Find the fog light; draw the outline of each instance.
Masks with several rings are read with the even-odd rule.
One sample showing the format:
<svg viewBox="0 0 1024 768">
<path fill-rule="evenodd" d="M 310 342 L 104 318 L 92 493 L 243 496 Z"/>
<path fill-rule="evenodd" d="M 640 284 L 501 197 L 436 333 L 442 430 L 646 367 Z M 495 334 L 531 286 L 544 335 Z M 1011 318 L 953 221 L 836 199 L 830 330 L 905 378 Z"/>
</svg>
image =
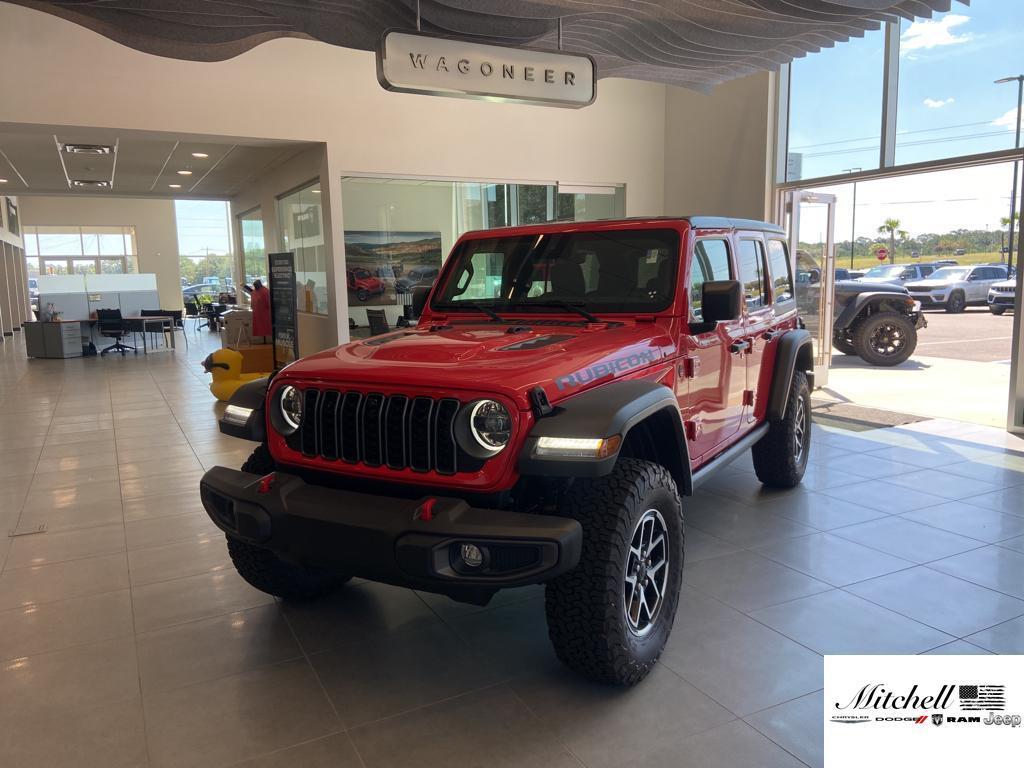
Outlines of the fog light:
<svg viewBox="0 0 1024 768">
<path fill-rule="evenodd" d="M 473 569 L 479 568 L 483 565 L 486 551 L 473 544 L 467 543 L 460 544 L 459 555 L 462 563 L 465 567 Z"/>
</svg>

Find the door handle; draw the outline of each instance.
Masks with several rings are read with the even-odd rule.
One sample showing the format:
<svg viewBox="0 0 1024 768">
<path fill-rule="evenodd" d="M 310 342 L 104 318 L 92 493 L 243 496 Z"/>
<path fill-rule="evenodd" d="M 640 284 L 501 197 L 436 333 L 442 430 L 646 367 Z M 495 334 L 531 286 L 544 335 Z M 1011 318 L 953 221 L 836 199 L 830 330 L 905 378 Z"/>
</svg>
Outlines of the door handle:
<svg viewBox="0 0 1024 768">
<path fill-rule="evenodd" d="M 729 347 L 729 351 L 732 353 L 739 353 L 743 352 L 747 350 L 751 347 L 751 341 L 739 341 L 737 342 L 733 342 Z"/>
</svg>

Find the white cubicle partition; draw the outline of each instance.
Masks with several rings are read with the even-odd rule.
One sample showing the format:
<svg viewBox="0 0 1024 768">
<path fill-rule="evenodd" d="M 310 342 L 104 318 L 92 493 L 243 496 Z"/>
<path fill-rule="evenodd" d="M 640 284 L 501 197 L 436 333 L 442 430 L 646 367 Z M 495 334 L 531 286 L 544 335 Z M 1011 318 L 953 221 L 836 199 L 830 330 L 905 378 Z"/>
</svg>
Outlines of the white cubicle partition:
<svg viewBox="0 0 1024 768">
<path fill-rule="evenodd" d="M 89 319 L 97 309 L 119 309 L 124 317 L 138 316 L 143 309 L 152 310 L 160 309 L 155 274 L 90 274 L 86 275 L 40 275 L 38 284 L 40 308 L 44 309 L 49 302 L 67 319 Z"/>
</svg>

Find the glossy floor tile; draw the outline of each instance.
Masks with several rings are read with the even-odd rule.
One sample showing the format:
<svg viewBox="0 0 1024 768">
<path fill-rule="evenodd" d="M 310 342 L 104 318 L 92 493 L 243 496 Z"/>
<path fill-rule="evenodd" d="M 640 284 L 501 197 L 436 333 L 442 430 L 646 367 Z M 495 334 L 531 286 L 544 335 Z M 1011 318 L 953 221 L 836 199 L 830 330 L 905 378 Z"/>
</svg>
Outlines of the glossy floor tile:
<svg viewBox="0 0 1024 768">
<path fill-rule="evenodd" d="M 199 363 L 216 345 L 216 336 L 190 334 L 190 348 L 130 358 L 27 361 L 14 344 L 0 350 L 0 666 L 0 766 L 36 767 L 389 768 L 470 765 L 565 768 L 641 765 L 651 768 L 817 768 L 823 764 L 820 721 L 823 653 L 1024 653 L 1024 442 L 993 431 L 939 420 L 857 433 L 816 424 L 806 481 L 794 491 L 765 490 L 757 480 L 747 453 L 684 501 L 686 562 L 673 633 L 658 665 L 644 683 L 628 691 L 587 682 L 561 666 L 548 640 L 542 584 L 499 593 L 486 607 L 457 603 L 443 596 L 355 580 L 325 600 L 285 604 L 251 588 L 233 571 L 222 535 L 205 514 L 195 489 L 209 466 L 242 464 L 252 445 L 217 432 L 218 406 Z"/>
</svg>

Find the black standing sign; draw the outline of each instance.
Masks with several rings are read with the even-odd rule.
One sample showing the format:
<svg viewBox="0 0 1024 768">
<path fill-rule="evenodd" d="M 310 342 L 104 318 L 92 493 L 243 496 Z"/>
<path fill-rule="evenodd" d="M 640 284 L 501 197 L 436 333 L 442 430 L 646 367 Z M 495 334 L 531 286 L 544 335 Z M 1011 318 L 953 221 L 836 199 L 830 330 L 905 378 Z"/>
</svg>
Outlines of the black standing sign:
<svg viewBox="0 0 1024 768">
<path fill-rule="evenodd" d="M 270 303 L 272 326 L 274 370 L 278 370 L 298 358 L 296 287 L 294 252 L 268 254 Z"/>
</svg>

